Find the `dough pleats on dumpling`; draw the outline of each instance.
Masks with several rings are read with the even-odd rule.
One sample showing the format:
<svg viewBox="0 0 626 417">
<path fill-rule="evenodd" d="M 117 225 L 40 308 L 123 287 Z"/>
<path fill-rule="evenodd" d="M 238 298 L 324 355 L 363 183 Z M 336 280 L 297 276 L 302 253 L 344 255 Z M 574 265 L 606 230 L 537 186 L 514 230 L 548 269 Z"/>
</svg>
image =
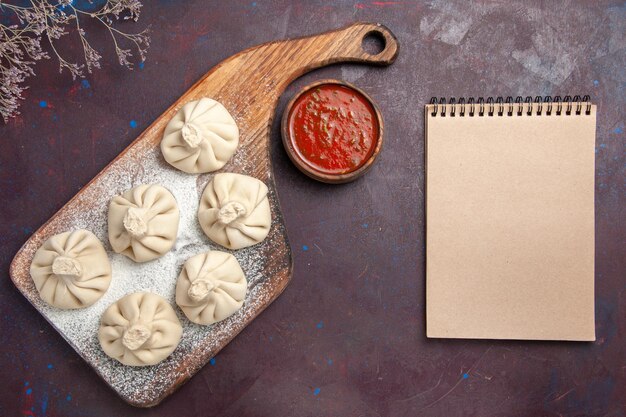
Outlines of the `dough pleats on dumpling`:
<svg viewBox="0 0 626 417">
<path fill-rule="evenodd" d="M 244 273 L 235 257 L 229 253 L 218 251 L 210 251 L 192 257 L 186 261 L 178 278 L 176 289 L 176 302 L 188 319 L 195 323 L 203 325 L 209 325 L 225 319 L 235 313 L 243 304 L 247 290 L 247 282 Z"/>
<path fill-rule="evenodd" d="M 152 293 L 142 292 L 127 295 L 108 307 L 102 315 L 98 335 L 99 342 L 105 353 L 125 365 L 134 366 L 154 365 L 160 362 L 172 353 L 178 345 L 182 335 L 182 327 L 172 306 L 163 297 Z"/>
<path fill-rule="evenodd" d="M 202 173 L 211 172 L 222 168 L 235 152 L 239 142 L 239 131 L 235 121 L 228 111 L 220 102 L 207 98 L 202 99 L 185 104 L 167 124 L 161 142 L 161 150 L 164 157 L 167 162 L 178 169 L 188 173 Z"/>
<path fill-rule="evenodd" d="M 107 254 L 101 243 L 93 233 L 87 230 L 81 229 L 55 235 L 49 238 L 36 252 L 33 258 L 30 269 L 31 276 L 42 299 L 52 306 L 64 309 L 75 309 L 84 307 L 94 304 L 107 290 L 111 280 L 111 268 Z"/>
<path fill-rule="evenodd" d="M 206 187 L 202 195 L 198 212 L 199 222 L 206 235 L 215 242 L 229 249 L 238 249 L 250 246 L 263 241 L 268 234 L 271 226 L 271 212 L 267 195 L 268 189 L 266 185 L 258 179 L 244 175 L 232 173 L 221 173 L 215 175 L 213 179 Z"/>
<path fill-rule="evenodd" d="M 165 187 L 154 185 L 141 185 L 127 191 L 123 195 L 114 197 L 109 204 L 108 225 L 109 241 L 114 251 L 122 254 L 138 262 L 146 262 L 160 257 L 170 250 L 176 241 L 179 221 L 179 209 L 175 198 Z"/>
</svg>

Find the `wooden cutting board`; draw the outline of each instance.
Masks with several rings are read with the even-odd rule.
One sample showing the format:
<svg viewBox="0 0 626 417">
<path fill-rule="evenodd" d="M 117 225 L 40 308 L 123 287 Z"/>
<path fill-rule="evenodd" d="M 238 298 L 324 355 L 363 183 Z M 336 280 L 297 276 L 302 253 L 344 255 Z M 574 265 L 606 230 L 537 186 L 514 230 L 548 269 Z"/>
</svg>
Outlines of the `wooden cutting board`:
<svg viewBox="0 0 626 417">
<path fill-rule="evenodd" d="M 185 382 L 227 344 L 283 291 L 291 279 L 292 259 L 284 223 L 277 197 L 269 155 L 269 137 L 276 104 L 285 87 L 297 77 L 313 69 L 340 62 L 357 62 L 379 65 L 391 65 L 398 53 L 398 41 L 384 25 L 357 23 L 343 29 L 303 38 L 273 42 L 254 47 L 237 54 L 218 64 L 193 86 L 31 237 L 16 255 L 11 265 L 10 275 L 17 288 L 70 344 L 123 399 L 133 405 L 143 407 L 156 405 Z M 240 144 L 235 155 L 220 172 L 235 172 L 257 177 L 268 185 L 273 222 L 269 236 L 263 243 L 233 253 L 241 263 L 249 282 L 248 294 L 243 307 L 233 316 L 212 326 L 199 326 L 189 322 L 176 307 L 184 329 L 181 343 L 173 354 L 158 365 L 138 368 L 124 366 L 105 356 L 99 345 L 96 334 L 100 315 L 105 308 L 126 293 L 137 291 L 155 291 L 174 303 L 174 287 L 180 267 L 191 251 L 199 252 L 219 248 L 198 232 L 197 225 L 189 226 L 190 232 L 181 238 L 181 229 L 175 248 L 167 255 L 154 263 L 130 265 L 110 248 L 106 234 L 106 218 L 109 199 L 140 183 L 163 183 L 174 193 L 181 208 L 181 223 L 196 221 L 194 211 L 186 207 L 196 207 L 201 193 L 213 174 L 191 175 L 177 172 L 162 159 L 159 144 L 166 124 L 185 103 L 208 96 L 222 103 L 234 117 L 240 129 Z M 58 310 L 42 302 L 30 276 L 29 267 L 35 251 L 52 235 L 77 228 L 86 228 L 93 231 L 102 241 L 114 266 L 111 286 L 105 295 L 92 306 L 79 310 Z M 374 36 L 384 40 L 384 49 L 374 56 L 362 49 L 365 36 Z M 155 267 L 164 270 L 165 280 L 155 272 Z"/>
</svg>

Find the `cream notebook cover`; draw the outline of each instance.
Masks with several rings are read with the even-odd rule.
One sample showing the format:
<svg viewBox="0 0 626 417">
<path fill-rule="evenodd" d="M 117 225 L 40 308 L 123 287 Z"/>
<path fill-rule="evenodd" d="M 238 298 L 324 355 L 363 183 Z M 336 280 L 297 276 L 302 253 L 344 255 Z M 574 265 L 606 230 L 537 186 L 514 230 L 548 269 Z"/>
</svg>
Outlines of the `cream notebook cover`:
<svg viewBox="0 0 626 417">
<path fill-rule="evenodd" d="M 427 336 L 433 338 L 531 339 L 595 341 L 594 300 L 594 177 L 596 106 L 577 96 L 573 101 L 567 96 L 563 102 L 552 102 L 549 97 L 532 102 L 492 100 L 460 100 L 460 104 L 432 104 L 425 107 L 426 135 L 426 294 Z"/>
</svg>

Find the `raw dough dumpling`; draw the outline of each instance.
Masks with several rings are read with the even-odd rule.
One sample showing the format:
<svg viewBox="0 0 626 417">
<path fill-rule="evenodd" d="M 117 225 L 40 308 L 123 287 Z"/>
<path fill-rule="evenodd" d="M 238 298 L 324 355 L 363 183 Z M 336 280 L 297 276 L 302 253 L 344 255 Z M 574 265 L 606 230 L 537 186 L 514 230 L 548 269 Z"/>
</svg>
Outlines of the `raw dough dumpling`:
<svg viewBox="0 0 626 417">
<path fill-rule="evenodd" d="M 161 143 L 161 151 L 166 161 L 173 166 L 187 173 L 202 173 L 211 172 L 222 168 L 235 152 L 239 142 L 239 131 L 235 121 L 228 111 L 220 102 L 207 98 L 185 104 L 170 121 L 166 126 Z"/>
<path fill-rule="evenodd" d="M 177 203 L 172 193 L 162 186 L 154 185 L 140 185 L 126 192 L 121 196 L 117 196 L 112 199 L 109 206 L 108 225 L 109 241 L 114 251 L 122 254 L 137 262 L 146 262 L 160 257 L 170 250 L 176 241 L 179 221 L 179 211 Z"/>
<path fill-rule="evenodd" d="M 174 310 L 164 298 L 154 293 L 141 292 L 127 295 L 108 307 L 102 315 L 98 335 L 99 342 L 105 353 L 125 365 L 134 366 L 154 365 L 160 362 L 172 353 L 178 345 L 182 335 L 182 327 Z"/>
<path fill-rule="evenodd" d="M 210 251 L 192 257 L 186 261 L 177 281 L 176 290 L 176 302 L 190 321 L 203 325 L 209 325 L 222 320 L 232 315 L 242 306 L 247 290 L 247 282 L 244 273 L 235 257 L 229 253 L 218 251 Z"/>
<path fill-rule="evenodd" d="M 263 241 L 269 233 L 271 222 L 271 215 L 269 202 L 267 197 L 268 189 L 266 185 L 258 179 L 244 175 L 231 173 L 221 173 L 215 175 L 213 179 L 206 187 L 201 198 L 198 214 L 200 225 L 207 236 L 215 242 L 229 249 L 238 249 L 250 246 Z"/>
<path fill-rule="evenodd" d="M 32 261 L 30 269 L 31 276 L 42 299 L 52 306 L 64 309 L 75 309 L 84 307 L 94 304 L 107 290 L 111 280 L 111 267 L 106 253 L 101 243 L 93 233 L 87 230 L 81 229 L 55 235 L 49 238 L 36 252 Z"/>
</svg>

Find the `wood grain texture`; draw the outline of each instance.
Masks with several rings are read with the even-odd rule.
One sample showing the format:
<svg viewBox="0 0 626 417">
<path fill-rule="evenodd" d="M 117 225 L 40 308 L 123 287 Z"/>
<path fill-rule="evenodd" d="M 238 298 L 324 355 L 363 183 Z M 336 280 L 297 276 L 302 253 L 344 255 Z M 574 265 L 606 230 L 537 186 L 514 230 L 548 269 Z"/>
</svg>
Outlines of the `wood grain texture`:
<svg viewBox="0 0 626 417">
<path fill-rule="evenodd" d="M 384 26 L 365 23 L 358 23 L 343 29 L 314 36 L 291 40 L 273 42 L 248 49 L 218 64 L 158 118 L 127 148 L 32 236 L 19 251 L 11 264 L 10 275 L 15 285 L 47 319 L 29 273 L 29 266 L 35 252 L 46 239 L 53 235 L 67 230 L 76 214 L 94 212 L 94 216 L 102 215 L 102 202 L 116 194 L 109 182 L 111 176 L 136 175 L 129 167 L 140 167 L 144 161 L 158 153 L 159 144 L 166 124 L 185 103 L 205 97 L 210 97 L 222 103 L 234 117 L 240 129 L 240 143 L 236 155 L 219 171 L 244 173 L 260 179 L 268 185 L 273 219 L 273 226 L 267 239 L 270 244 L 264 247 L 265 255 L 264 274 L 268 279 L 268 289 L 249 308 L 249 313 L 230 327 L 228 331 L 206 339 L 184 356 L 175 366 L 155 379 L 152 385 L 131 395 L 117 386 L 102 372 L 94 353 L 78 349 L 68 336 L 60 332 L 87 362 L 128 402 L 135 406 L 146 407 L 155 405 L 189 379 L 277 297 L 281 294 L 291 279 L 292 259 L 286 232 L 276 193 L 269 156 L 269 135 L 277 101 L 285 87 L 294 79 L 306 72 L 319 67 L 339 62 L 359 62 L 378 65 L 387 65 L 393 62 L 398 53 L 398 44 L 392 33 Z M 385 39 L 385 49 L 376 55 L 369 54 L 362 49 L 362 39 L 373 31 Z M 199 183 L 209 178 L 207 174 L 199 176 Z"/>
</svg>

